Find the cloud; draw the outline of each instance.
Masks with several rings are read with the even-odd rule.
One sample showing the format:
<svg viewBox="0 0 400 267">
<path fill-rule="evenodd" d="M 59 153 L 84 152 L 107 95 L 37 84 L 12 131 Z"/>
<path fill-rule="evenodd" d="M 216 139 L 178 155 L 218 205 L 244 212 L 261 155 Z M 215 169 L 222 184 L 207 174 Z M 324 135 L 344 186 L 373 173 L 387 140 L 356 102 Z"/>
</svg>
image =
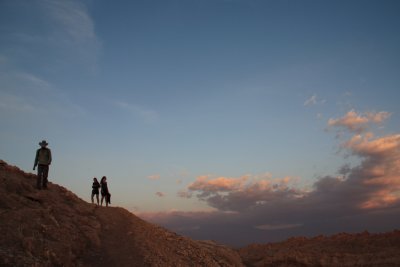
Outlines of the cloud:
<svg viewBox="0 0 400 267">
<path fill-rule="evenodd" d="M 134 116 L 141 119 L 142 120 L 146 123 L 150 124 L 155 122 L 158 121 L 159 117 L 158 113 L 155 111 L 135 104 L 131 104 L 126 102 L 120 101 L 116 101 L 115 104 L 119 108 L 128 112 Z"/>
<path fill-rule="evenodd" d="M 67 118 L 80 117 L 85 114 L 84 109 L 73 103 L 66 94 L 59 90 L 49 81 L 31 73 L 19 71 L 1 72 L 0 70 L 0 83 L 3 86 L 0 92 L 0 109 L 5 117 L 9 120 L 21 114 L 32 116 L 41 116 L 42 118 L 61 115 L 61 117 Z M 44 97 L 47 101 L 43 101 Z"/>
<path fill-rule="evenodd" d="M 47 12 L 46 12 L 52 19 L 57 25 L 57 30 L 61 31 L 58 36 L 67 36 L 63 38 L 68 38 L 69 42 L 76 43 L 87 43 L 96 44 L 97 40 L 96 35 L 94 29 L 94 23 L 87 11 L 85 6 L 81 2 L 75 1 L 62 1 L 47 0 L 39 2 Z"/>
<path fill-rule="evenodd" d="M 192 191 L 200 191 L 214 193 L 212 192 L 225 191 L 239 190 L 245 183 L 248 178 L 249 177 L 245 176 L 238 178 L 232 178 L 220 177 L 213 179 L 209 179 L 209 176 L 199 176 L 196 181 L 190 185 L 189 185 L 188 189 Z"/>
<path fill-rule="evenodd" d="M 354 94 L 350 91 L 345 91 L 347 92 L 343 93 L 344 98 L 345 97 L 349 97 L 353 95 Z"/>
<path fill-rule="evenodd" d="M 160 179 L 160 175 L 158 174 L 153 174 L 155 175 L 151 175 L 147 177 L 148 179 L 152 180 L 156 180 Z"/>
<path fill-rule="evenodd" d="M 304 102 L 304 106 L 306 106 L 315 105 L 317 102 L 316 98 L 318 97 L 316 95 L 312 95 L 311 97 Z"/>
<path fill-rule="evenodd" d="M 30 96 L 35 95 L 43 97 L 44 95 L 51 94 L 55 92 L 54 86 L 48 81 L 38 76 L 28 72 L 13 70 L 15 71 L 0 71 L 0 81 L 3 86 L 2 89 L 3 92 L 9 92 L 10 94 L 19 95 Z"/>
<path fill-rule="evenodd" d="M 200 214 L 194 213 L 168 213 L 152 217 L 151 220 L 156 223 L 161 218 L 160 222 L 166 227 L 172 229 L 186 229 L 179 233 L 199 239 L 211 239 L 234 245 L 243 245 L 253 242 L 277 241 L 295 235 L 309 235 L 327 234 L 345 231 L 389 231 L 397 227 L 400 219 L 400 134 L 378 136 L 366 131 L 359 133 L 355 132 L 359 127 L 384 122 L 389 116 L 389 112 L 368 112 L 361 115 L 351 110 L 341 119 L 327 121 L 330 127 L 343 127 L 353 135 L 340 145 L 360 161 L 356 166 L 346 164 L 338 169 L 337 174 L 319 177 L 309 190 L 297 187 L 297 178 L 290 177 L 278 178 L 260 175 L 248 175 L 240 177 L 213 177 L 209 175 L 200 176 L 178 195 L 185 198 L 193 197 L 206 204 L 215 210 Z M 198 229 L 190 229 L 190 225 L 197 225 Z"/>
<path fill-rule="evenodd" d="M 9 1 L 2 11 L 15 14 L 15 19 L 9 20 L 2 31 L 2 54 L 0 54 L 0 83 L 2 87 L 0 94 L 0 107 L 4 116 L 11 122 L 10 112 L 13 119 L 23 113 L 31 120 L 30 116 L 40 116 L 44 121 L 48 118 L 53 117 L 73 118 L 80 117 L 85 114 L 84 109 L 71 100 L 66 92 L 61 90 L 56 81 L 60 73 L 69 73 L 69 77 L 73 78 L 75 70 L 80 76 L 83 68 L 91 72 L 95 67 L 98 53 L 101 47 L 94 30 L 94 23 L 82 2 L 76 1 L 45 0 L 41 1 L 33 0 L 18 3 L 14 1 Z M 26 23 L 32 21 L 36 22 L 30 26 Z"/>
<path fill-rule="evenodd" d="M 343 144 L 347 149 L 351 150 L 353 154 L 358 156 L 363 159 L 359 168 L 353 169 L 348 176 L 352 179 L 358 181 L 363 188 L 368 189 L 365 199 L 361 202 L 359 206 L 364 209 L 371 209 L 388 207 L 399 203 L 400 199 L 400 134 L 389 135 L 381 137 L 374 137 L 370 132 L 363 135 L 355 135 L 348 141 Z"/>
<path fill-rule="evenodd" d="M 71 71 L 78 69 L 82 72 L 82 69 L 91 73 L 95 72 L 97 68 L 97 59 L 98 55 L 101 51 L 102 46 L 95 32 L 95 25 L 86 7 L 81 1 L 43 0 L 35 0 L 31 1 L 25 1 L 23 5 L 10 1 L 6 8 L 18 10 L 16 21 L 11 20 L 6 27 L 12 30 L 3 32 L 4 38 L 3 46 L 8 53 L 9 59 L 8 64 L 19 62 L 21 69 L 26 68 L 25 62 L 29 62 L 30 65 L 34 64 L 33 68 L 48 72 L 64 71 L 67 69 Z M 36 25 L 24 25 L 28 21 L 34 21 Z M 14 22 L 19 20 L 19 24 Z"/>
<path fill-rule="evenodd" d="M 182 197 L 188 197 L 194 195 L 200 200 L 205 201 L 212 207 L 222 211 L 228 211 L 239 212 L 248 209 L 252 209 L 256 207 L 275 200 L 281 198 L 293 199 L 301 197 L 305 192 L 299 189 L 295 189 L 290 185 L 298 180 L 292 177 L 278 178 L 273 179 L 269 178 L 259 179 L 255 176 L 246 175 L 238 178 L 224 177 L 211 178 L 210 176 L 201 176 L 196 179 L 196 181 L 189 185 L 186 192 L 182 192 L 178 195 Z"/>
<path fill-rule="evenodd" d="M 367 133 L 365 134 L 361 134 L 355 135 L 349 140 L 343 144 L 344 147 L 350 150 L 355 154 L 365 158 L 366 157 L 383 157 L 393 157 L 397 156 L 399 146 L 400 136 L 399 134 L 394 135 L 390 135 L 378 138 L 374 138 L 372 133 Z"/>
<path fill-rule="evenodd" d="M 340 118 L 336 119 L 329 119 L 328 124 L 329 127 L 343 127 L 352 132 L 357 132 L 357 133 L 365 131 L 369 124 L 379 124 L 383 122 L 390 117 L 391 113 L 383 111 L 379 112 L 372 112 L 360 113 L 360 114 L 353 110 L 350 110 L 346 115 Z"/>
<path fill-rule="evenodd" d="M 327 101 L 323 99 L 319 99 L 315 94 L 313 95 L 305 101 L 303 105 L 306 106 L 310 106 L 319 104 L 323 104 Z"/>
<path fill-rule="evenodd" d="M 178 197 L 185 198 L 190 198 L 192 197 L 192 193 L 191 193 L 187 191 L 179 191 L 177 194 Z"/>
<path fill-rule="evenodd" d="M 166 195 L 162 192 L 156 192 L 155 194 L 159 197 L 163 197 Z"/>
<path fill-rule="evenodd" d="M 2 92 L 0 92 L 0 109 L 4 112 L 15 112 L 30 113 L 34 113 L 37 111 L 37 107 L 34 106 L 25 99 L 25 98 L 9 94 Z"/>
</svg>

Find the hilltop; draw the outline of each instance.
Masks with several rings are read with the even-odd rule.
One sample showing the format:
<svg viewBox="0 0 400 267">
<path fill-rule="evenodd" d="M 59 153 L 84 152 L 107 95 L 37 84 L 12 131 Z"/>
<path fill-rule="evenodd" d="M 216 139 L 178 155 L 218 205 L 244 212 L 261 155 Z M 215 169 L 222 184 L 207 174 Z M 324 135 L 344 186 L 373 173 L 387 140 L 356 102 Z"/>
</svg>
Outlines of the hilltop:
<svg viewBox="0 0 400 267">
<path fill-rule="evenodd" d="M 86 202 L 65 188 L 50 182 L 47 190 L 35 190 L 36 175 L 25 172 L 0 160 L 0 192 L 1 196 L 0 207 L 0 266 L 158 266 L 255 266 L 287 267 L 304 266 L 336 267 L 341 266 L 385 266 L 389 267 L 400 266 L 400 230 L 389 233 L 373 234 L 366 232 L 358 234 L 342 233 L 328 237 L 320 236 L 312 238 L 294 237 L 283 242 L 266 244 L 253 244 L 237 250 L 211 241 L 198 241 L 179 235 L 164 228 L 145 221 L 124 209 L 117 207 L 100 207 Z"/>
<path fill-rule="evenodd" d="M 164 266 L 243 266 L 239 253 L 225 246 L 209 241 L 196 241 L 178 235 L 163 228 L 145 221 L 124 209 L 115 207 L 99 207 L 84 201 L 65 188 L 50 182 L 47 190 L 39 190 L 35 189 L 36 176 L 22 171 L 16 167 L 7 165 L 4 161 L 0 161 L 0 193 L 2 197 L 0 204 L 0 266 Z"/>
</svg>

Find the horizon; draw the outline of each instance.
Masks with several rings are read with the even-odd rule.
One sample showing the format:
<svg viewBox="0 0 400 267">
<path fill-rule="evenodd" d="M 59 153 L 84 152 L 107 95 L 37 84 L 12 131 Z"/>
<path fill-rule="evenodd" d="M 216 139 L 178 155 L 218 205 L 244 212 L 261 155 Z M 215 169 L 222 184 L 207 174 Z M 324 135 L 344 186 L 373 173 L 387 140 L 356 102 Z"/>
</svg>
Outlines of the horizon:
<svg viewBox="0 0 400 267">
<path fill-rule="evenodd" d="M 41 139 L 47 140 L 53 156 L 48 180 L 66 187 L 89 203 L 93 177 L 107 177 L 113 204 L 176 232 L 198 239 L 211 239 L 228 244 L 236 244 L 278 241 L 294 236 L 330 235 L 339 232 L 385 232 L 400 228 L 400 117 L 398 101 L 400 94 L 400 29 L 400 4 L 396 1 L 244 1 L 240 0 L 170 1 L 121 1 L 118 5 L 105 1 L 76 0 L 66 1 L 5 1 L 0 3 L 0 152 L 0 159 L 31 174 L 36 150 Z"/>
</svg>

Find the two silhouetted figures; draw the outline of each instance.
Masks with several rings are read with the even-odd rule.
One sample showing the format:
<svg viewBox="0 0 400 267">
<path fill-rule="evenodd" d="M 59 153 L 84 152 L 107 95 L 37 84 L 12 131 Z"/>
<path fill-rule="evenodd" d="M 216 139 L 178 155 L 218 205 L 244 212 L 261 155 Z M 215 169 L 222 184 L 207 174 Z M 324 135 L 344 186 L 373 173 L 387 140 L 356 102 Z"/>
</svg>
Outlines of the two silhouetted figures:
<svg viewBox="0 0 400 267">
<path fill-rule="evenodd" d="M 108 206 L 108 204 L 111 204 L 111 194 L 110 194 L 108 189 L 107 180 L 106 176 L 103 176 L 100 182 L 100 184 L 95 176 L 95 178 L 93 178 L 92 190 L 91 199 L 92 203 L 94 203 L 94 196 L 96 196 L 97 204 L 98 206 L 99 204 L 99 189 L 101 189 L 101 204 L 102 206 L 104 199 L 105 201 L 105 205 Z"/>
</svg>

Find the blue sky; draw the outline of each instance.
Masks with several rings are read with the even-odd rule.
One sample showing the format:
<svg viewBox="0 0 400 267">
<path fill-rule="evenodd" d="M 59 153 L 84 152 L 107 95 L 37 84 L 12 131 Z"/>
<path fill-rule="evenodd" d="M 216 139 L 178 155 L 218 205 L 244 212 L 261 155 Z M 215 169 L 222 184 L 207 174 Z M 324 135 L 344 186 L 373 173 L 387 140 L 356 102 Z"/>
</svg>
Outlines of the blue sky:
<svg viewBox="0 0 400 267">
<path fill-rule="evenodd" d="M 55 158 L 50 171 L 50 181 L 63 185 L 85 200 L 90 200 L 91 178 L 107 175 L 114 203 L 138 214 L 146 213 L 149 219 L 159 222 L 178 212 L 194 218 L 203 212 L 243 212 L 232 208 L 228 211 L 208 197 L 226 197 L 226 201 L 236 202 L 228 196 L 251 194 L 244 189 L 269 181 L 276 184 L 293 182 L 290 190 L 318 193 L 317 183 L 327 177 L 337 177 L 345 165 L 353 169 L 363 165 L 370 155 L 350 141 L 353 136 L 375 134 L 364 142 L 395 136 L 399 132 L 400 38 L 399 2 L 395 1 L 272 1 L 241 0 L 139 1 L 18 1 L 2 0 L 0 6 L 0 158 L 27 171 L 31 171 L 38 142 L 46 138 Z M 287 216 L 276 218 L 252 228 L 269 233 L 280 227 L 308 229 L 305 223 L 293 222 Z M 186 233 L 199 238 L 210 237 L 198 227 L 195 233 Z M 224 184 L 217 193 L 200 182 L 215 186 Z M 182 229 L 171 220 L 163 223 L 174 229 Z M 397 200 L 389 205 L 383 204 L 379 208 L 398 207 Z M 393 226 L 382 224 L 379 229 L 388 230 Z M 278 190 L 288 191 L 286 187 L 274 186 Z M 355 133 L 353 123 L 361 127 Z M 227 241 L 244 243 L 252 240 Z M 377 229 L 375 224 L 364 228 Z M 262 197 L 255 202 L 264 204 Z M 397 190 L 390 195 L 399 196 Z"/>
</svg>

